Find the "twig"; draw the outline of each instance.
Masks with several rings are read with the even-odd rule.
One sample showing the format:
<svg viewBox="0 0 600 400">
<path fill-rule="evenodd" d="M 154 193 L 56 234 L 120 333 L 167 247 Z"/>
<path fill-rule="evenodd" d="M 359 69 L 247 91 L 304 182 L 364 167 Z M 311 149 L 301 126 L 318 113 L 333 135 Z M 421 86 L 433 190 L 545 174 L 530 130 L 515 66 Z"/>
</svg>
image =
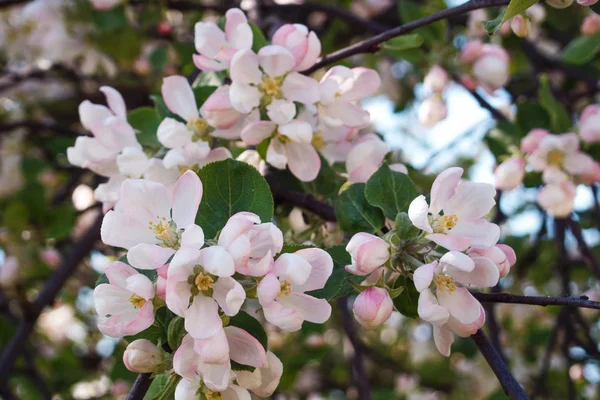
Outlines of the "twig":
<svg viewBox="0 0 600 400">
<path fill-rule="evenodd" d="M 325 56 L 319 60 L 316 64 L 303 73 L 309 74 L 323 67 L 354 55 L 365 53 L 372 53 L 377 52 L 380 48 L 382 43 L 390 39 L 410 32 L 419 28 L 441 20 L 447 19 L 476 9 L 507 5 L 510 0 L 472 0 L 460 6 L 444 10 L 410 22 L 384 32 L 380 34 L 354 44 Z"/>
<path fill-rule="evenodd" d="M 587 296 L 575 297 L 555 297 L 533 296 L 528 296 L 505 293 L 487 293 L 472 291 L 473 296 L 482 303 L 498 303 L 521 304 L 544 306 L 572 306 L 593 309 L 600 309 L 600 302 L 593 301 L 588 299 Z"/>
<path fill-rule="evenodd" d="M 338 304 L 344 329 L 347 336 L 354 349 L 354 354 L 352 358 L 352 369 L 354 378 L 359 394 L 359 398 L 363 400 L 367 400 L 371 399 L 371 396 L 368 379 L 364 366 L 363 355 L 359 344 L 359 340 L 355 329 L 352 315 L 350 314 L 347 296 L 338 299 Z"/>
<path fill-rule="evenodd" d="M 152 381 L 151 374 L 143 373 L 138 375 L 126 400 L 142 400 L 149 388 Z"/>
<path fill-rule="evenodd" d="M 489 302 L 483 305 L 486 313 L 486 324 L 488 328 L 492 343 L 498 353 L 502 359 L 506 362 L 507 359 L 502 350 L 500 339 L 501 329 L 497 322 L 495 310 L 495 303 Z M 500 292 L 500 288 L 498 284 L 491 289 L 491 290 L 494 295 Z"/>
<path fill-rule="evenodd" d="M 570 218 L 565 221 L 570 230 L 577 241 L 584 261 L 596 276 L 596 277 L 600 278 L 600 265 L 598 261 L 595 257 L 593 253 L 585 241 L 582 234 L 581 228 L 578 223 Z"/>
<path fill-rule="evenodd" d="M 524 400 L 529 398 L 521 386 L 516 380 L 509 370 L 507 366 L 491 344 L 483 331 L 481 329 L 471 336 L 477 346 L 498 379 L 505 393 L 513 400 Z"/>
</svg>

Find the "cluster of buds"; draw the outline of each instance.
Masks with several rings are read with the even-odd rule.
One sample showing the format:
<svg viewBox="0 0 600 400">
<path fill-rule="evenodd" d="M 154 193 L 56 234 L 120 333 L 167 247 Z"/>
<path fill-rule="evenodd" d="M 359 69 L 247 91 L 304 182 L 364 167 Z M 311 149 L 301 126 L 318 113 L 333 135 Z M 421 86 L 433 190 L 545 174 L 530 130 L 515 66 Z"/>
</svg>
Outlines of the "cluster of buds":
<svg viewBox="0 0 600 400">
<path fill-rule="evenodd" d="M 485 44 L 479 39 L 468 41 L 461 51 L 460 57 L 462 61 L 471 71 L 462 77 L 462 82 L 468 88 L 473 90 L 478 84 L 490 94 L 501 88 L 508 82 L 509 76 L 509 68 L 510 58 L 507 52 L 502 46 L 495 44 Z"/>
<path fill-rule="evenodd" d="M 421 104 L 418 111 L 418 116 L 421 126 L 428 128 L 435 126 L 439 122 L 445 119 L 447 116 L 448 111 L 443 96 L 442 96 L 445 89 L 449 82 L 449 78 L 447 72 L 441 67 L 436 65 L 433 66 L 425 77 L 423 83 L 425 88 L 429 93 L 429 95 Z"/>
<path fill-rule="evenodd" d="M 600 180 L 600 164 L 587 154 L 580 150 L 580 141 L 587 143 L 594 143 L 600 141 L 600 131 L 597 126 L 600 118 L 600 107 L 596 105 L 591 105 L 585 108 L 580 119 L 579 133 L 552 134 L 545 129 L 533 129 L 522 139 L 519 152 L 501 163 L 495 170 L 496 188 L 507 191 L 512 190 L 520 186 L 527 171 L 542 173 L 542 181 L 544 185 L 539 192 L 537 201 L 541 207 L 551 215 L 557 217 L 567 217 L 573 212 L 577 184 L 590 185 Z"/>
<path fill-rule="evenodd" d="M 330 317 L 331 307 L 326 301 L 304 293 L 323 288 L 333 270 L 333 261 L 326 251 L 315 248 L 305 248 L 292 253 L 282 253 L 284 235 L 272 222 L 262 223 L 257 215 L 246 212 L 233 214 L 215 240 L 205 241 L 203 229 L 194 223 L 202 195 L 202 184 L 195 172 L 187 171 L 178 180 L 172 189 L 158 183 L 142 179 L 127 179 L 121 186 L 120 199 L 115 208 L 105 215 L 101 229 L 102 240 L 106 244 L 127 249 L 127 264 L 121 261 L 112 262 L 105 270 L 108 282 L 98 285 L 94 291 L 94 303 L 100 318 L 98 325 L 101 332 L 112 337 L 132 336 L 144 331 L 154 323 L 157 310 L 165 306 L 175 315 L 183 319 L 184 337 L 172 360 L 175 373 L 182 377 L 177 390 L 186 393 L 204 392 L 207 397 L 242 391 L 251 390 L 262 396 L 269 396 L 276 387 L 282 372 L 281 363 L 251 334 L 231 323 L 248 298 L 258 301 L 268 322 L 287 332 L 298 331 L 304 321 L 323 323 Z M 165 367 L 165 356 L 151 343 L 137 341 L 130 344 L 124 356 L 125 365 L 134 372 L 157 372 Z M 152 280 L 140 271 L 157 271 L 156 279 Z M 236 364 L 254 368 L 254 372 L 237 369 Z"/>
<path fill-rule="evenodd" d="M 495 204 L 495 191 L 492 185 L 461 181 L 463 170 L 455 167 L 443 171 L 435 180 L 432 187 L 430 204 L 422 194 L 411 202 L 407 218 L 397 218 L 396 227 L 381 237 L 365 233 L 356 233 L 346 247 L 352 258 L 352 264 L 346 267 L 347 272 L 365 277 L 364 282 L 356 288 L 361 292 L 354 302 L 354 313 L 358 322 L 365 327 L 372 328 L 383 324 L 390 316 L 394 307 L 394 299 L 408 289 L 405 282 L 412 280 L 419 295 L 417 312 L 419 317 L 433 325 L 435 343 L 441 354 L 449 356 L 454 334 L 464 337 L 474 334 L 484 324 L 485 314 L 482 306 L 469 291 L 467 287 L 491 287 L 496 285 L 501 277 L 506 276 L 516 261 L 515 253 L 509 246 L 498 244 L 500 229 L 497 225 L 484 219 Z"/>
</svg>

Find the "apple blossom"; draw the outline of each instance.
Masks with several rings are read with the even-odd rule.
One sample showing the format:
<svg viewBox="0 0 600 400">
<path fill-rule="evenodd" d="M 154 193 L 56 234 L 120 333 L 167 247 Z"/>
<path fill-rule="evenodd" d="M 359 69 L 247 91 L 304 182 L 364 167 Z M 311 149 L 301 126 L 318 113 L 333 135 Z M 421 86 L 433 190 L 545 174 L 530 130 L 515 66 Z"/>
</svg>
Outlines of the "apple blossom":
<svg viewBox="0 0 600 400">
<path fill-rule="evenodd" d="M 367 111 L 362 109 L 356 102 L 377 92 L 381 84 L 381 80 L 379 74 L 375 70 L 359 67 L 351 69 L 343 66 L 334 66 L 324 75 L 319 84 L 320 99 L 318 105 L 319 118 L 326 124 L 330 126 L 335 127 L 344 125 L 353 128 L 366 126 L 370 121 L 370 115 Z"/>
<path fill-rule="evenodd" d="M 283 244 L 283 235 L 280 229 L 271 222 L 261 223 L 260 218 L 255 214 L 247 212 L 241 212 L 232 216 L 220 232 L 217 244 L 228 250 L 234 261 L 236 271 L 244 275 L 255 276 L 263 276 L 270 271 L 274 261 L 274 256 L 282 250 Z"/>
<path fill-rule="evenodd" d="M 419 122 L 422 126 L 426 128 L 430 128 L 434 126 L 439 122 L 443 120 L 447 117 L 448 113 L 447 106 L 443 99 L 440 95 L 434 95 L 425 99 L 421 104 L 418 111 L 418 116 Z"/>
<path fill-rule="evenodd" d="M 529 166 L 535 171 L 543 172 L 543 179 L 545 183 L 558 183 L 568 179 L 568 175 L 577 175 L 592 169 L 593 159 L 579 150 L 579 139 L 577 135 L 572 133 L 558 135 L 548 135 L 542 138 L 537 149 L 530 154 L 528 161 Z"/>
<path fill-rule="evenodd" d="M 105 273 L 109 282 L 98 285 L 93 292 L 95 309 L 101 318 L 98 324 L 98 329 L 107 336 L 118 337 L 134 335 L 148 328 L 154 321 L 154 312 L 153 299 L 156 292 L 150 279 L 123 262 L 116 261 L 106 266 Z"/>
<path fill-rule="evenodd" d="M 579 123 L 580 124 L 579 135 L 584 142 L 591 143 L 600 142 L 600 105 L 593 104 L 588 106 L 583 110 Z M 599 21 L 600 24 L 600 18 Z"/>
<path fill-rule="evenodd" d="M 519 186 L 522 182 L 525 174 L 525 159 L 515 156 L 504 161 L 499 165 L 497 167 L 494 173 L 496 181 L 496 187 L 501 190 L 512 190 Z"/>
<path fill-rule="evenodd" d="M 469 256 L 474 257 L 480 256 L 485 257 L 494 262 L 498 268 L 499 272 L 499 278 L 505 277 L 509 273 L 510 269 L 516 262 L 516 255 L 514 251 L 510 246 L 503 244 L 499 244 L 488 248 L 474 248 L 468 251 Z"/>
<path fill-rule="evenodd" d="M 446 87 L 449 83 L 449 77 L 447 72 L 441 67 L 435 64 L 429 71 L 425 77 L 423 83 L 426 89 L 433 93 L 441 93 Z"/>
<path fill-rule="evenodd" d="M 368 233 L 361 232 L 354 235 L 347 244 L 346 251 L 351 255 L 352 264 L 345 267 L 347 271 L 355 275 L 367 275 L 384 265 L 391 258 L 389 243 L 378 237 Z"/>
<path fill-rule="evenodd" d="M 237 379 L 239 385 L 251 391 L 258 396 L 263 397 L 270 397 L 274 392 L 279 384 L 280 379 L 283 373 L 283 365 L 277 356 L 269 351 L 266 354 L 266 364 L 259 368 L 256 368 L 253 372 L 245 371 L 236 371 Z"/>
<path fill-rule="evenodd" d="M 314 31 L 309 32 L 307 26 L 300 24 L 284 24 L 275 32 L 272 38 L 273 45 L 279 45 L 284 47 L 290 51 L 294 57 L 295 62 L 294 71 L 302 71 L 308 69 L 315 63 L 321 52 L 321 43 Z"/>
<path fill-rule="evenodd" d="M 484 45 L 482 41 L 477 39 L 478 40 L 471 40 L 466 43 L 462 49 L 460 55 L 461 60 L 466 63 L 472 63 L 482 55 L 483 51 L 483 47 Z"/>
<path fill-rule="evenodd" d="M 241 113 L 248 113 L 260 106 L 264 107 L 270 104 L 275 100 L 284 100 L 283 102 L 279 102 L 277 108 L 283 107 L 287 109 L 283 111 L 287 116 L 289 105 L 293 102 L 298 102 L 304 104 L 315 104 L 319 99 L 318 82 L 311 78 L 292 71 L 295 65 L 295 60 L 293 54 L 283 46 L 275 45 L 269 45 L 260 49 L 258 54 L 248 49 L 237 52 L 231 62 L 230 75 L 232 83 L 229 89 L 230 99 L 233 107 Z M 271 112 L 279 112 L 278 109 Z"/>
<path fill-rule="evenodd" d="M 581 33 L 586 36 L 592 36 L 600 32 L 600 16 L 596 14 L 589 14 L 584 20 L 581 26 Z"/>
<path fill-rule="evenodd" d="M 383 288 L 372 286 L 360 293 L 355 300 L 353 306 L 353 311 L 355 319 L 364 327 L 368 329 L 376 328 L 386 322 L 392 314 L 393 308 L 393 302 L 387 290 Z"/>
<path fill-rule="evenodd" d="M 129 344 L 123 354 L 123 361 L 127 369 L 133 372 L 140 373 L 150 373 L 154 372 L 163 364 L 164 360 L 163 351 L 150 341 L 146 339 L 137 339 Z"/>
<path fill-rule="evenodd" d="M 204 243 L 204 235 L 202 229 L 193 223 L 202 197 L 202 184 L 195 172 L 187 171 L 177 181 L 171 195 L 165 185 L 145 180 L 126 179 L 121 186 L 120 199 L 114 210 L 110 210 L 105 216 L 101 228 L 101 236 L 104 243 L 129 249 L 128 260 L 134 267 L 144 269 L 156 269 L 164 265 L 171 256 L 181 247 L 201 248 Z"/>
<path fill-rule="evenodd" d="M 253 33 L 245 15 L 239 8 L 232 8 L 227 11 L 225 15 L 225 29 L 224 33 L 213 21 L 199 22 L 195 24 L 195 47 L 199 54 L 193 54 L 193 61 L 197 68 L 206 71 L 220 71 L 228 68 L 234 55 L 239 51 L 252 48 L 253 38 Z"/>
<path fill-rule="evenodd" d="M 503 47 L 493 44 L 484 44 L 481 49 L 481 53 L 474 62 L 473 67 L 473 74 L 481 86 L 486 90 L 491 93 L 505 85 L 508 81 L 509 75 L 509 55 Z"/>
<path fill-rule="evenodd" d="M 540 206 L 551 215 L 558 218 L 564 218 L 569 216 L 573 210 L 576 191 L 576 185 L 569 181 L 566 181 L 558 183 L 551 183 L 544 186 L 538 193 L 537 201 Z"/>
<path fill-rule="evenodd" d="M 546 129 L 532 129 L 521 141 L 520 145 L 521 151 L 526 154 L 530 154 L 534 152 L 539 146 L 543 138 L 550 134 Z"/>
<path fill-rule="evenodd" d="M 587 185 L 591 185 L 595 183 L 600 182 L 600 162 L 594 161 L 590 169 L 581 174 L 577 175 L 577 182 L 583 183 Z"/>
<path fill-rule="evenodd" d="M 354 145 L 348 154 L 345 165 L 349 178 L 349 182 L 354 183 L 365 182 L 376 172 L 383 162 L 385 157 L 390 151 L 389 145 L 374 134 L 370 133 L 360 136 L 354 143 Z M 388 165 L 391 169 L 397 172 L 406 173 L 408 172 L 405 165 L 398 163 Z"/>
<path fill-rule="evenodd" d="M 481 183 L 459 182 L 463 172 L 462 168 L 455 167 L 444 170 L 435 180 L 431 190 L 431 201 L 429 206 L 424 196 L 422 195 L 413 200 L 409 206 L 408 215 L 414 226 L 428 233 L 427 238 L 437 244 L 450 250 L 463 251 L 470 247 L 492 247 L 498 240 L 500 231 L 498 226 L 483 219 L 496 203 L 494 197 L 496 192 L 492 185 Z M 441 210 L 444 214 L 440 215 Z"/>
<path fill-rule="evenodd" d="M 323 288 L 333 269 L 333 262 L 331 256 L 324 250 L 313 248 L 299 250 L 294 253 L 285 253 L 280 255 L 275 262 L 271 271 L 259 283 L 257 289 L 258 300 L 262 307 L 267 321 L 287 332 L 299 331 L 304 320 L 315 323 L 323 323 L 328 320 L 331 314 L 331 307 L 326 300 L 313 297 L 304 293 L 305 292 Z"/>
</svg>

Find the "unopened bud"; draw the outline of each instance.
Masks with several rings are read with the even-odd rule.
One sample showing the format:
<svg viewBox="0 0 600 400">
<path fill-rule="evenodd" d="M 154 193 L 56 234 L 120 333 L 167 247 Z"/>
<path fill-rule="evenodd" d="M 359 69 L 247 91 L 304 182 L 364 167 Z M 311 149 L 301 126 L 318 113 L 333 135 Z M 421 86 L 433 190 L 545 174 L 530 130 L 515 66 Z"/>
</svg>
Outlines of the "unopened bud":
<svg viewBox="0 0 600 400">
<path fill-rule="evenodd" d="M 128 345 L 123 355 L 123 361 L 127 369 L 133 372 L 140 373 L 148 373 L 155 372 L 164 362 L 163 352 L 155 345 L 147 339 L 138 339 Z"/>
<path fill-rule="evenodd" d="M 367 289 L 359 294 L 354 302 L 353 309 L 354 315 L 357 321 L 365 328 L 375 328 L 386 322 L 390 317 L 393 310 L 393 302 L 387 290 L 375 286 Z"/>
<path fill-rule="evenodd" d="M 522 15 L 517 15 L 512 19 L 511 23 L 511 27 L 515 35 L 519 37 L 524 38 L 528 36 L 531 30 L 531 24 L 530 20 Z"/>
</svg>

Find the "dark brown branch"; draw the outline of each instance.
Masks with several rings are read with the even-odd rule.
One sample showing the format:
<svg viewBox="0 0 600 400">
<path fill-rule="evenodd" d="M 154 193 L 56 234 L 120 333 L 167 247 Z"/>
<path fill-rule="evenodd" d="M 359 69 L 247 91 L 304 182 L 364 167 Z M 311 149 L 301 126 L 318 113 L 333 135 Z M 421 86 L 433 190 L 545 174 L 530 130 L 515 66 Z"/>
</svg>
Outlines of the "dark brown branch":
<svg viewBox="0 0 600 400">
<path fill-rule="evenodd" d="M 584 261 L 596 276 L 598 278 L 600 278 L 600 264 L 587 244 L 583 236 L 581 228 L 578 223 L 573 220 L 569 218 L 565 221 L 570 230 L 577 241 L 582 256 Z"/>
<path fill-rule="evenodd" d="M 475 334 L 471 336 L 477 346 L 499 381 L 505 393 L 513 400 L 525 400 L 529 398 L 521 386 L 516 380 L 509 370 L 507 366 L 489 341 L 485 334 L 482 330 L 478 330 Z"/>
<path fill-rule="evenodd" d="M 339 61 L 354 55 L 366 53 L 375 53 L 380 49 L 382 43 L 392 38 L 403 35 L 417 29 L 435 22 L 446 19 L 478 9 L 505 5 L 509 4 L 509 0 L 472 0 L 462 5 L 441 11 L 402 25 L 337 51 L 325 56 L 309 69 L 303 72 L 309 74 L 323 67 Z"/>
<path fill-rule="evenodd" d="M 146 374 L 138 374 L 138 375 L 128 396 L 126 400 L 142 400 L 149 388 L 152 381 L 151 374 L 144 373 Z"/>
<path fill-rule="evenodd" d="M 498 303 L 521 304 L 544 306 L 572 306 L 593 309 L 600 309 L 600 302 L 592 301 L 585 296 L 577 297 L 555 297 L 533 296 L 528 296 L 505 293 L 485 293 L 474 291 L 472 291 L 473 296 L 482 303 Z"/>
</svg>

